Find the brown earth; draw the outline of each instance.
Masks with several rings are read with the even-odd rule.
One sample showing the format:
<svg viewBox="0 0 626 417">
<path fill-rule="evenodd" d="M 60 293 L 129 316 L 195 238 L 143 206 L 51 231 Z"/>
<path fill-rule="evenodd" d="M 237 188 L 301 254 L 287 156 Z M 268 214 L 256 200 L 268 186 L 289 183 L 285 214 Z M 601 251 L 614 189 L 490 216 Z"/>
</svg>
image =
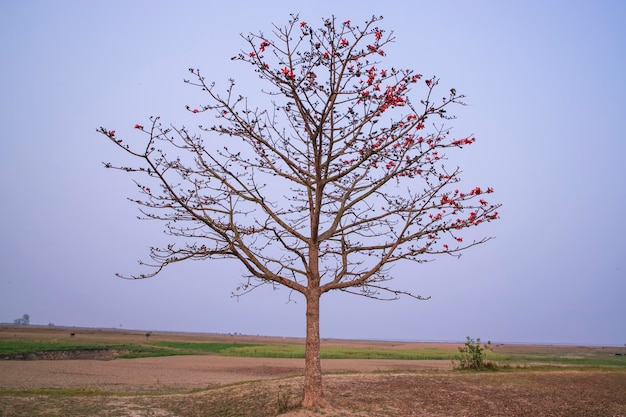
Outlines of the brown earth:
<svg viewBox="0 0 626 417">
<path fill-rule="evenodd" d="M 322 416 L 326 417 L 357 416 L 363 417 L 440 416 L 626 416 L 626 370 L 622 368 L 595 368 L 531 369 L 509 372 L 466 373 L 452 370 L 450 361 L 354 360 L 323 360 L 325 390 L 332 408 L 320 410 L 301 410 L 297 408 L 302 388 L 303 360 L 226 357 L 213 355 L 108 360 L 86 359 L 40 360 L 0 360 L 0 416 L 164 416 L 232 416 L 263 417 L 281 415 L 292 417 Z M 300 339 L 207 335 L 158 334 L 159 339 L 194 341 L 231 341 L 262 343 L 302 343 Z M 119 340 L 146 336 L 139 333 L 83 330 L 74 337 Z M 325 340 L 324 344 L 405 349 L 413 344 L 402 343 Z M 554 347 L 515 346 L 530 352 Z M 44 333 L 32 337 L 70 337 L 66 334 Z M 456 349 L 456 345 L 429 344 L 435 346 Z M 0 328 L 0 337 L 13 337 Z"/>
<path fill-rule="evenodd" d="M 0 361 L 0 389 L 81 388 L 96 388 L 108 391 L 167 391 L 200 389 L 239 382 L 279 378 L 303 375 L 304 361 L 299 359 L 248 358 L 211 355 L 108 360 L 10 360 Z M 324 372 L 332 373 L 390 371 L 415 371 L 427 369 L 451 369 L 451 363 L 447 361 L 360 360 L 349 360 L 337 359 L 323 361 Z"/>
</svg>

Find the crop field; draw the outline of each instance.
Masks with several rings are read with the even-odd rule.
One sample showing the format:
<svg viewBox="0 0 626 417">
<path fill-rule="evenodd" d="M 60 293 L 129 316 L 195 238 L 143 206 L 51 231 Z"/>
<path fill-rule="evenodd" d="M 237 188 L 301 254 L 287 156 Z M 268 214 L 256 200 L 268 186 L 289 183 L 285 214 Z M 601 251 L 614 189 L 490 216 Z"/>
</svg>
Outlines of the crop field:
<svg viewBox="0 0 626 417">
<path fill-rule="evenodd" d="M 626 416 L 626 347 L 494 344 L 485 359 L 498 364 L 495 371 L 472 372 L 457 370 L 455 364 L 462 344 L 339 340 L 324 340 L 322 350 L 325 390 L 332 409 L 304 410 L 298 408 L 302 387 L 304 344 L 303 339 L 255 336 L 149 332 L 28 326 L 0 326 L 0 416 L 277 416 L 474 416 Z"/>
</svg>

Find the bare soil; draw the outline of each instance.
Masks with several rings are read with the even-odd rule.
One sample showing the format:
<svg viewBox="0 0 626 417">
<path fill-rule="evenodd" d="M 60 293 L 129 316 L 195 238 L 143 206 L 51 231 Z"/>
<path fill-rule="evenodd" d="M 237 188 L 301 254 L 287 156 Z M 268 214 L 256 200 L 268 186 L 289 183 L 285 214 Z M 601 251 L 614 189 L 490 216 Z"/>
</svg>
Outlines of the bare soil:
<svg viewBox="0 0 626 417">
<path fill-rule="evenodd" d="M 30 361 L 10 360 L 0 361 L 0 389 L 31 389 L 52 388 L 56 389 L 81 388 L 95 388 L 108 391 L 154 391 L 163 392 L 201 389 L 240 382 L 281 378 L 303 374 L 304 361 L 300 359 L 247 358 L 237 357 L 226 357 L 214 355 L 108 360 L 34 360 Z M 330 373 L 390 371 L 415 371 L 427 369 L 451 369 L 451 364 L 447 361 L 358 360 L 348 360 L 338 359 L 324 361 L 324 371 Z"/>
<path fill-rule="evenodd" d="M 455 371 L 449 361 L 355 360 L 323 360 L 326 395 L 333 408 L 318 410 L 304 410 L 297 408 L 302 389 L 304 360 L 225 357 L 213 355 L 105 360 L 109 358 L 41 360 L 0 360 L 0 416 L 235 416 L 262 417 L 280 415 L 291 417 L 320 416 L 329 417 L 352 416 L 595 416 L 626 416 L 626 370 L 622 368 L 558 368 L 475 373 Z M 406 343 L 350 341 L 324 341 L 331 344 L 407 349 Z M 293 340 L 212 335 L 210 341 L 221 340 L 262 343 L 293 343 Z M 207 341 L 207 335 L 158 335 L 163 338 Z M 110 337 L 120 339 L 120 334 L 84 333 L 75 337 Z M 139 337 L 131 332 L 123 337 Z"/>
</svg>

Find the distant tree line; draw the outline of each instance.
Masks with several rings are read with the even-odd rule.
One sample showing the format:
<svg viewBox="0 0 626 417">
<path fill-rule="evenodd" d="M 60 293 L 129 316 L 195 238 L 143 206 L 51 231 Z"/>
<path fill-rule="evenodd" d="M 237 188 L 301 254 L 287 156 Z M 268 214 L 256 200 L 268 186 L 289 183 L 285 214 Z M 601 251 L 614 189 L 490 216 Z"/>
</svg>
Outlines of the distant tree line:
<svg viewBox="0 0 626 417">
<path fill-rule="evenodd" d="M 14 325 L 25 326 L 30 324 L 30 316 L 27 314 L 25 314 L 20 318 L 15 319 L 13 323 Z"/>
</svg>

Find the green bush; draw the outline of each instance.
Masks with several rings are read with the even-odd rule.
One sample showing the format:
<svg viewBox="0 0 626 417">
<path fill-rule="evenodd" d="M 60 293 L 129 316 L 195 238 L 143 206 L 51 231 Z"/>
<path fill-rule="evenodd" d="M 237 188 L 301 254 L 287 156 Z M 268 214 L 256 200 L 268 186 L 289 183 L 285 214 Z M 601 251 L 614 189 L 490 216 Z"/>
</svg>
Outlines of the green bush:
<svg viewBox="0 0 626 417">
<path fill-rule="evenodd" d="M 468 336 L 463 347 L 458 348 L 460 354 L 457 358 L 458 362 L 458 368 L 462 370 L 493 370 L 497 369 L 497 365 L 495 363 L 486 361 L 485 359 L 486 351 L 491 351 L 491 342 L 489 341 L 481 346 L 481 341 L 479 337 L 475 340 Z"/>
</svg>

